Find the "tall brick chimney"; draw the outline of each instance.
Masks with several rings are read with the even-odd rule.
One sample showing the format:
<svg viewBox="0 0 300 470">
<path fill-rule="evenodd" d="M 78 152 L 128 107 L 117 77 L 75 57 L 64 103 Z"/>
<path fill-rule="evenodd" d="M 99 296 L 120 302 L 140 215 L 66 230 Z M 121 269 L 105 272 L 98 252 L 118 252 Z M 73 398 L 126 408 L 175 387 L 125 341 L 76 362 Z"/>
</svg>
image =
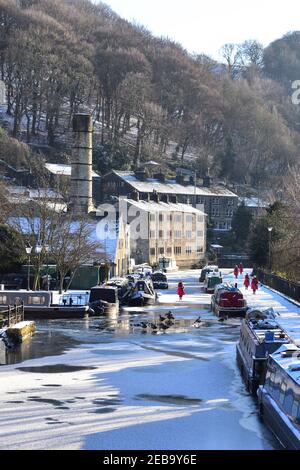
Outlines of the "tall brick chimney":
<svg viewBox="0 0 300 470">
<path fill-rule="evenodd" d="M 94 210 L 92 195 L 92 148 L 93 126 L 92 117 L 87 114 L 75 114 L 73 120 L 73 140 L 72 159 L 71 182 L 71 209 L 76 215 L 87 214 Z"/>
</svg>

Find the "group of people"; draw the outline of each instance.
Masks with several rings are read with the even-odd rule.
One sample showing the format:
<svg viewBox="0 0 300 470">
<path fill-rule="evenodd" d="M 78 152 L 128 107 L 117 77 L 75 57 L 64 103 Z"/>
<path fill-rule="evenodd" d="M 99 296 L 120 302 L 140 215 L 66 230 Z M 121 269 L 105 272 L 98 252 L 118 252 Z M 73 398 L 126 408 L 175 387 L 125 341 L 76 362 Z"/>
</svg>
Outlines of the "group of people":
<svg viewBox="0 0 300 470">
<path fill-rule="evenodd" d="M 259 287 L 259 282 L 257 278 L 258 277 L 254 275 L 251 280 L 250 276 L 248 273 L 245 275 L 244 282 L 244 286 L 247 291 L 251 285 L 252 290 L 254 295 L 255 295 Z M 177 293 L 179 297 L 179 300 L 182 301 L 184 295 L 186 295 L 185 290 L 185 288 L 183 282 L 179 282 L 178 284 Z M 241 262 L 240 265 L 236 265 L 234 269 L 234 275 L 236 279 L 237 279 L 239 275 L 243 275 L 244 269 L 243 265 Z"/>
<path fill-rule="evenodd" d="M 244 280 L 244 285 L 247 291 L 249 289 L 250 285 L 254 295 L 257 291 L 259 286 L 259 282 L 256 276 L 253 276 L 251 281 L 249 274 L 246 274 Z M 238 279 L 239 274 L 240 275 L 243 275 L 244 269 L 243 264 L 241 263 L 238 265 L 236 265 L 233 272 L 236 279 Z"/>
<path fill-rule="evenodd" d="M 257 278 L 257 276 L 253 276 L 252 281 L 250 278 L 249 274 L 247 274 L 245 275 L 244 284 L 245 288 L 247 291 L 251 283 L 251 288 L 253 292 L 253 294 L 256 294 L 256 290 L 257 291 L 259 286 L 259 282 Z"/>
</svg>

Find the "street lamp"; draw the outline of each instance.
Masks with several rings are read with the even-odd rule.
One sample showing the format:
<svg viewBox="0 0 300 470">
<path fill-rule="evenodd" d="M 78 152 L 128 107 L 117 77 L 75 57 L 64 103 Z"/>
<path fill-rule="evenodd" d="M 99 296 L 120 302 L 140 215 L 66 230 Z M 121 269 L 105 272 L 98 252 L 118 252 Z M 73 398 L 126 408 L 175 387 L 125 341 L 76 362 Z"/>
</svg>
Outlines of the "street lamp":
<svg viewBox="0 0 300 470">
<path fill-rule="evenodd" d="M 30 291 L 30 268 L 31 256 L 32 248 L 33 247 L 30 246 L 26 247 L 26 252 L 28 256 L 28 265 L 27 282 L 27 291 Z"/>
<path fill-rule="evenodd" d="M 271 253 L 271 249 L 272 235 L 273 227 L 268 227 L 269 237 L 268 243 L 269 245 L 269 270 L 271 274 L 272 268 L 272 264 Z"/>
<path fill-rule="evenodd" d="M 50 285 L 49 274 L 49 261 L 48 254 L 50 249 L 49 245 L 45 244 L 44 247 L 43 247 L 47 257 L 47 267 L 46 274 L 47 278 L 46 276 L 47 282 L 47 290 L 48 292 L 50 287 L 49 283 Z"/>
</svg>

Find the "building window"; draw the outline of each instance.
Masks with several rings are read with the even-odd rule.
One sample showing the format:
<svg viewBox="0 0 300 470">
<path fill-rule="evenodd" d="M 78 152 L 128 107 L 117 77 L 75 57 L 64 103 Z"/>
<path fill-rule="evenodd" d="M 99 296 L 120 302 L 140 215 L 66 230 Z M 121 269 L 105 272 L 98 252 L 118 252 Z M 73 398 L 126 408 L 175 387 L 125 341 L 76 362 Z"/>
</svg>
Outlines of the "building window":
<svg viewBox="0 0 300 470">
<path fill-rule="evenodd" d="M 162 222 L 164 221 L 164 215 L 160 213 L 159 216 L 159 221 Z"/>
<path fill-rule="evenodd" d="M 198 222 L 203 223 L 204 221 L 204 217 L 202 215 L 198 215 L 197 220 Z"/>
<path fill-rule="evenodd" d="M 220 215 L 220 213 L 219 208 L 213 208 L 212 211 L 212 216 L 215 217 L 219 217 Z"/>
<path fill-rule="evenodd" d="M 179 214 L 177 214 L 175 218 L 175 221 L 178 222 L 182 222 L 182 216 Z"/>
<path fill-rule="evenodd" d="M 150 215 L 150 221 L 155 221 L 156 219 L 156 215 L 152 213 Z"/>
<path fill-rule="evenodd" d="M 175 247 L 175 254 L 177 255 L 181 254 L 181 247 Z"/>
<path fill-rule="evenodd" d="M 163 238 L 164 236 L 164 231 L 163 230 L 159 230 L 159 238 Z"/>
<path fill-rule="evenodd" d="M 197 237 L 200 237 L 198 238 L 203 237 L 203 231 L 198 230 L 197 233 Z"/>
<path fill-rule="evenodd" d="M 192 223 L 193 221 L 193 216 L 191 215 L 186 215 L 186 222 L 188 223 Z"/>
<path fill-rule="evenodd" d="M 7 300 L 7 296 L 5 295 L 0 295 L 0 304 L 5 305 L 8 303 Z"/>
<path fill-rule="evenodd" d="M 191 239 L 192 237 L 192 231 L 186 231 L 186 237 L 187 239 Z"/>
<path fill-rule="evenodd" d="M 45 302 L 45 297 L 41 296 L 29 296 L 28 300 L 28 304 L 31 305 L 43 305 Z"/>
<path fill-rule="evenodd" d="M 155 248 L 151 248 L 150 250 L 150 254 L 151 256 L 155 256 L 156 253 L 156 249 Z"/>
<path fill-rule="evenodd" d="M 156 238 L 156 231 L 152 230 L 150 230 L 150 238 L 153 238 L 151 239 Z"/>
<path fill-rule="evenodd" d="M 185 254 L 191 254 L 192 252 L 192 247 L 190 246 L 186 246 L 185 252 L 187 253 Z"/>
<path fill-rule="evenodd" d="M 214 197 L 212 201 L 213 204 L 218 205 L 220 204 L 220 199 L 216 197 Z"/>
<path fill-rule="evenodd" d="M 175 233 L 175 238 L 178 239 L 182 238 L 182 232 L 178 230 L 175 230 L 174 235 Z"/>
<path fill-rule="evenodd" d="M 164 247 L 160 247 L 159 250 L 159 254 L 164 254 L 165 250 L 164 251 Z"/>
<path fill-rule="evenodd" d="M 201 246 L 199 247 L 197 247 L 197 252 L 198 254 L 203 253 L 203 247 Z"/>
<path fill-rule="evenodd" d="M 234 200 L 233 199 L 229 199 L 227 202 L 228 205 L 234 205 Z"/>
<path fill-rule="evenodd" d="M 172 254 L 172 249 L 173 248 L 169 247 L 167 249 L 167 254 Z"/>
</svg>

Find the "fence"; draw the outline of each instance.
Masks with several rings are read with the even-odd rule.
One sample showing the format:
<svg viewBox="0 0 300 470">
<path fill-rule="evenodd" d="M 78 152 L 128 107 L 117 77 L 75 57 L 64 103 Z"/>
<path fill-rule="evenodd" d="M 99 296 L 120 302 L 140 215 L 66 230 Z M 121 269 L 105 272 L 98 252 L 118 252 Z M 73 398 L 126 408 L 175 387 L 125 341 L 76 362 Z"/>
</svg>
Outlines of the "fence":
<svg viewBox="0 0 300 470">
<path fill-rule="evenodd" d="M 282 278 L 276 275 L 269 273 L 267 273 L 259 269 L 256 269 L 255 272 L 257 274 L 258 278 L 261 283 L 266 285 L 281 293 L 294 300 L 300 301 L 300 284 L 295 283 Z"/>
<path fill-rule="evenodd" d="M 0 311 L 0 326 L 3 327 L 9 327 L 13 326 L 18 323 L 24 321 L 24 304 L 20 304 L 22 305 L 9 306 L 8 305 L 7 310 L 4 310 Z"/>
</svg>

